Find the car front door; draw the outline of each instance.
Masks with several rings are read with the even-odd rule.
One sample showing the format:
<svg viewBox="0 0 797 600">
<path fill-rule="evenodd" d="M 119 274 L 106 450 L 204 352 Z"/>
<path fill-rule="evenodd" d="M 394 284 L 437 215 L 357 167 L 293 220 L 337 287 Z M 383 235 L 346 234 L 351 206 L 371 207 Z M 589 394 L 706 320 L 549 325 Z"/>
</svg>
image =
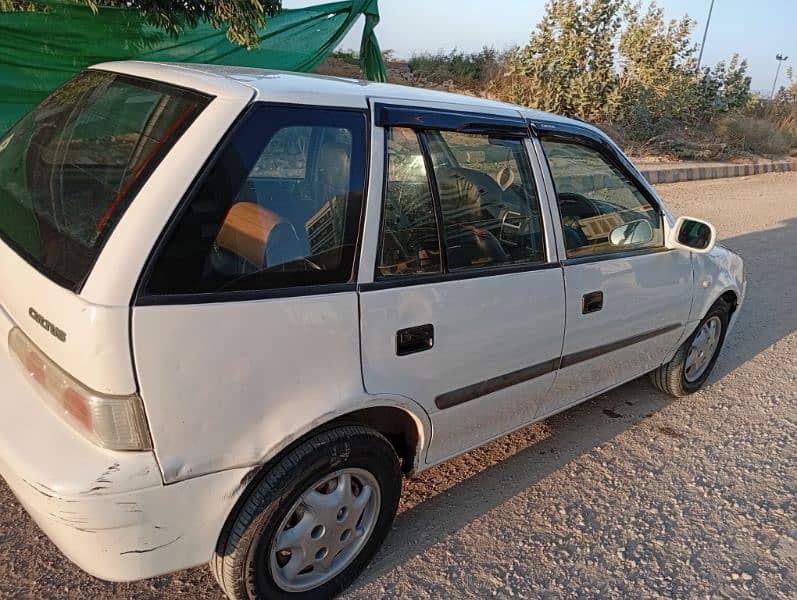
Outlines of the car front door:
<svg viewBox="0 0 797 600">
<path fill-rule="evenodd" d="M 435 463 L 533 420 L 551 388 L 561 352 L 564 324 L 564 292 L 562 274 L 555 252 L 539 166 L 528 159 L 530 145 L 526 127 L 516 114 L 485 116 L 443 110 L 431 111 L 408 106 L 378 105 L 374 106 L 372 193 L 383 197 L 382 208 L 370 201 L 365 223 L 379 223 L 378 227 L 367 225 L 360 284 L 361 338 L 364 381 L 368 393 L 400 395 L 414 399 L 429 412 L 434 431 L 426 461 Z"/>
<path fill-rule="evenodd" d="M 562 256 L 567 300 L 566 311 L 566 330 L 560 372 L 543 413 L 552 413 L 652 370 L 661 364 L 680 338 L 690 310 L 692 297 L 692 269 L 690 252 L 665 248 L 663 210 L 652 192 L 640 182 L 616 150 L 598 136 L 547 129 L 535 148 L 545 156 L 556 199 L 559 251 Z"/>
</svg>

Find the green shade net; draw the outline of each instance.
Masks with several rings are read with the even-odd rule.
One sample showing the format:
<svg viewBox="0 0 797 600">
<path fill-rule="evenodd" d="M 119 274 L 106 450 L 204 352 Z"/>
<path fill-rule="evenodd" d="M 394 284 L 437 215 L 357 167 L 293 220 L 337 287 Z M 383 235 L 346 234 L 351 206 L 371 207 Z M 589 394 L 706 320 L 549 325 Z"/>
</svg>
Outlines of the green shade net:
<svg viewBox="0 0 797 600">
<path fill-rule="evenodd" d="M 360 62 L 367 79 L 386 81 L 385 69 L 374 29 L 379 21 L 378 0 L 349 0 L 318 5 L 300 9 L 284 9 L 277 16 L 267 19 L 267 27 L 259 32 L 260 46 L 250 50 L 231 43 L 224 32 L 205 24 L 186 30 L 176 39 L 146 23 L 138 11 L 121 8 L 100 7 L 97 15 L 84 5 L 53 0 L 39 1 L 49 7 L 46 12 L 0 12 L 0 134 L 62 83 L 87 66 L 106 61 L 131 59 L 170 62 L 209 63 L 308 72 L 313 70 L 334 50 L 362 14 L 366 18 L 360 51 Z"/>
</svg>

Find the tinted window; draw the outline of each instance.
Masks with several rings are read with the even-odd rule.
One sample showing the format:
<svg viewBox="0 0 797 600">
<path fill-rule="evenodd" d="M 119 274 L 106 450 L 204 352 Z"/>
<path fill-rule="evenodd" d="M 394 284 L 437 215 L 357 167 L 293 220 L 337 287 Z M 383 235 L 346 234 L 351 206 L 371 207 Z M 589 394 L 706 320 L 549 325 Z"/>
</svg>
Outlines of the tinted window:
<svg viewBox="0 0 797 600">
<path fill-rule="evenodd" d="M 26 116 L 0 140 L 0 236 L 26 259 L 57 282 L 76 291 L 80 289 L 104 243 L 145 179 L 209 100 L 205 97 L 173 87 L 106 72 L 87 71 L 72 79 Z"/>
<path fill-rule="evenodd" d="M 189 200 L 177 224 L 159 254 L 145 292 L 152 294 L 182 294 L 265 289 L 348 282 L 352 274 L 366 168 L 366 123 L 364 113 L 354 111 L 300 108 L 280 108 L 260 104 L 245 117 Z"/>
<path fill-rule="evenodd" d="M 381 276 L 386 276 L 440 272 L 440 251 L 435 212 L 425 164 L 417 134 L 412 129 L 396 128 L 387 131 L 387 169 L 384 207 L 382 221 L 382 237 L 378 271 Z"/>
<path fill-rule="evenodd" d="M 536 188 L 525 154 L 523 141 L 515 139 L 502 139 L 485 135 L 430 131 L 426 134 L 434 168 L 434 177 L 439 196 L 445 231 L 448 269 L 452 271 L 479 267 L 541 262 L 545 261 L 542 223 Z"/>
<path fill-rule="evenodd" d="M 661 215 L 636 185 L 616 166 L 599 151 L 581 144 L 543 139 L 542 143 L 545 150 L 556 190 L 568 258 L 663 245 L 663 232 Z M 611 231 L 625 224 L 641 220 L 648 221 L 653 231 L 653 236 L 644 236 L 645 242 L 628 245 L 613 245 L 610 241 Z"/>
</svg>

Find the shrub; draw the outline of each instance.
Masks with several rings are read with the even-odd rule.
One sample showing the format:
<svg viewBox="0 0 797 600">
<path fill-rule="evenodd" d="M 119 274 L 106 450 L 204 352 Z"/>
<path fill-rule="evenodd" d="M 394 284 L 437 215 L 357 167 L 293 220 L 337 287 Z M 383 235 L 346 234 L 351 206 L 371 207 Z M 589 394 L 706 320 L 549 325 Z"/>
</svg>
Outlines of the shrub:
<svg viewBox="0 0 797 600">
<path fill-rule="evenodd" d="M 652 1 L 644 11 L 641 4 L 625 0 L 548 0 L 543 18 L 533 31 L 529 43 L 511 55 L 507 74 L 490 82 L 486 89 L 490 96 L 540 109 L 613 125 L 623 131 L 623 136 L 633 147 L 688 158 L 727 157 L 728 147 L 772 154 L 788 148 L 789 135 L 773 135 L 766 144 L 763 124 L 750 121 L 731 124 L 754 105 L 746 61 L 735 55 L 713 67 L 697 68 L 697 46 L 692 40 L 694 23 L 687 15 L 678 20 L 667 20 L 662 8 Z M 797 100 L 786 97 L 797 92 L 783 91 L 783 101 L 768 105 L 766 118 L 784 129 L 794 128 L 797 134 Z M 713 133 L 731 136 L 733 140 L 711 139 Z"/>
<path fill-rule="evenodd" d="M 740 151 L 766 155 L 782 155 L 787 153 L 793 144 L 797 141 L 793 136 L 777 127 L 768 120 L 739 114 L 730 114 L 721 118 L 717 123 L 715 129 L 716 134 L 734 148 Z"/>
<path fill-rule="evenodd" d="M 614 39 L 621 26 L 620 10 L 625 0 L 551 0 L 546 6 L 546 13 L 534 31 L 528 44 L 514 53 L 510 60 L 510 78 L 504 86 L 496 86 L 492 92 L 510 101 L 553 112 L 596 120 L 611 117 L 618 102 L 617 92 L 619 81 L 614 65 L 615 52 Z"/>
<path fill-rule="evenodd" d="M 359 55 L 353 51 L 349 50 L 341 50 L 330 53 L 330 57 L 338 60 L 347 64 L 358 66 L 360 65 L 359 59 Z"/>
<path fill-rule="evenodd" d="M 502 57 L 494 48 L 484 47 L 480 52 L 468 53 L 460 51 L 455 48 L 448 53 L 428 53 L 414 54 L 407 64 L 413 74 L 432 83 L 442 83 L 450 80 L 460 85 L 469 86 L 476 84 L 483 84 L 497 75 L 500 70 L 499 65 Z"/>
</svg>

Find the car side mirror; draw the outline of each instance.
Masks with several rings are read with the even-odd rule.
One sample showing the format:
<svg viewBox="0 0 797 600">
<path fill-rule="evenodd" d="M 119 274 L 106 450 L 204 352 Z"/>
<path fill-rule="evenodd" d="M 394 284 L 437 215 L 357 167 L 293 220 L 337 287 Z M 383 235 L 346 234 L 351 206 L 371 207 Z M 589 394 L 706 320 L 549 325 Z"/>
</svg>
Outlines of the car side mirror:
<svg viewBox="0 0 797 600">
<path fill-rule="evenodd" d="M 609 242 L 612 246 L 619 247 L 625 247 L 636 246 L 646 244 L 653 240 L 654 234 L 652 227 L 649 221 L 645 219 L 641 219 L 625 223 L 613 229 L 609 235 Z"/>
<path fill-rule="evenodd" d="M 682 216 L 678 218 L 670 234 L 670 246 L 676 248 L 680 248 L 699 253 L 706 253 L 712 250 L 716 242 L 717 235 L 714 226 L 707 222 L 696 218 Z"/>
</svg>

